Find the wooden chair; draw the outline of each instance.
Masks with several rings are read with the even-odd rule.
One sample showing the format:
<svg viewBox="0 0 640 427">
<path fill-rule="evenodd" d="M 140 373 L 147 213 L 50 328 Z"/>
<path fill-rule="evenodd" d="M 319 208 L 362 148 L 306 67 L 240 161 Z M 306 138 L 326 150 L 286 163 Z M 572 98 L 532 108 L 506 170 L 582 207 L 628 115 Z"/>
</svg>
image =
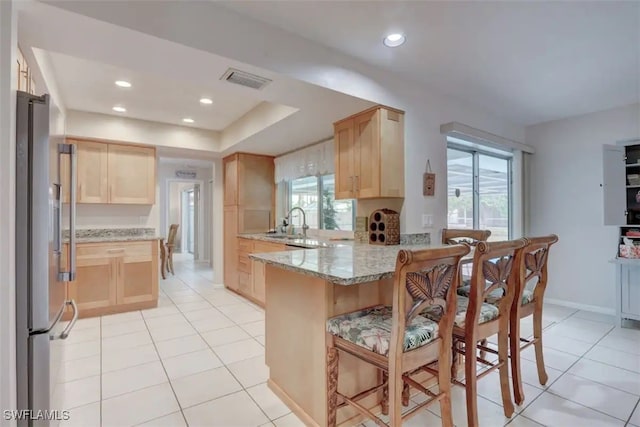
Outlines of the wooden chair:
<svg viewBox="0 0 640 427">
<path fill-rule="evenodd" d="M 442 244 L 453 244 L 466 243 L 472 246 L 476 246 L 478 242 L 487 241 L 491 234 L 491 230 L 465 229 L 445 229 L 442 230 Z M 465 276 L 470 276 L 471 272 L 471 264 L 464 264 L 461 268 L 461 277 L 460 284 Z"/>
<path fill-rule="evenodd" d="M 171 272 L 171 274 L 175 274 L 174 272 L 173 259 L 173 255 L 175 244 L 175 240 L 179 226 L 179 224 L 171 224 L 169 230 L 168 236 L 166 244 L 166 263 L 167 272 Z"/>
<path fill-rule="evenodd" d="M 552 245 L 558 241 L 558 237 L 554 235 L 541 237 L 527 238 L 528 243 L 524 250 L 524 265 L 518 282 L 517 293 L 512 305 L 512 312 L 510 326 L 510 348 L 512 377 L 514 392 L 514 397 L 516 404 L 521 405 L 524 401 L 524 394 L 522 386 L 520 351 L 531 345 L 535 346 L 536 361 L 539 381 L 541 385 L 545 385 L 548 379 L 544 364 L 542 338 L 542 320 L 543 300 L 547 282 L 547 266 L 549 250 Z M 529 340 L 520 337 L 520 319 L 528 316 L 533 316 L 534 337 Z M 526 289 L 527 284 L 536 280 L 533 291 Z"/>
<path fill-rule="evenodd" d="M 482 241 L 487 241 L 491 234 L 491 230 L 463 229 L 448 229 L 446 228 L 442 230 L 442 244 L 450 244 L 467 243 L 473 246 Z"/>
<path fill-rule="evenodd" d="M 506 417 L 511 417 L 514 411 L 509 384 L 508 370 L 509 326 L 512 302 L 516 295 L 518 275 L 522 268 L 525 239 L 497 242 L 480 242 L 476 245 L 473 262 L 473 268 L 470 285 L 458 289 L 458 310 L 453 331 L 453 362 L 451 367 L 454 384 L 464 386 L 466 390 L 467 422 L 469 426 L 478 426 L 477 401 L 477 380 L 497 369 L 499 370 L 501 390 L 504 413 Z M 464 355 L 465 373 L 464 383 L 455 378 L 457 354 Z M 495 364 L 476 354 L 478 349 L 498 355 L 498 360 Z M 498 333 L 498 351 L 485 346 L 486 338 Z M 477 362 L 490 367 L 477 375 Z"/>
<path fill-rule="evenodd" d="M 400 426 L 403 420 L 415 415 L 418 410 L 439 400 L 443 426 L 453 426 L 450 390 L 450 370 L 442 369 L 438 374 L 439 392 L 435 394 L 413 379 L 413 375 L 423 370 L 428 370 L 426 365 L 436 362 L 449 366 L 451 359 L 452 329 L 456 310 L 456 287 L 459 276 L 460 259 L 471 250 L 466 244 L 418 251 L 401 250 L 397 256 L 392 307 L 381 305 L 341 315 L 327 321 L 327 353 L 328 427 L 336 426 L 337 409 L 349 404 L 363 415 L 373 420 L 379 426 Z M 338 391 L 339 352 L 348 353 L 377 367 L 383 373 L 381 383 L 354 396 L 346 396 Z M 388 407 L 390 423 L 386 424 L 369 410 L 357 402 L 379 390 L 383 391 L 382 408 Z M 428 400 L 412 409 L 405 416 L 401 413 L 404 383 L 428 395 Z M 433 321 L 423 316 L 422 312 L 427 306 L 441 314 L 439 321 Z"/>
</svg>

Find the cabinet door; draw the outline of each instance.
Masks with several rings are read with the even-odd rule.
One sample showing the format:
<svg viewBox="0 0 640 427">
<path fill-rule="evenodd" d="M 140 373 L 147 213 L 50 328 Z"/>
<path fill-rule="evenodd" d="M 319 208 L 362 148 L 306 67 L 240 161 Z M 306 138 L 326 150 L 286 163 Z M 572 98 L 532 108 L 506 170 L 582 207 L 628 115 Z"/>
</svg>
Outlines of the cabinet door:
<svg viewBox="0 0 640 427">
<path fill-rule="evenodd" d="M 238 173 L 237 204 L 249 209 L 254 209 L 271 210 L 274 202 L 274 162 L 272 157 L 241 154 L 238 157 Z"/>
<path fill-rule="evenodd" d="M 224 205 L 226 206 L 237 205 L 238 195 L 237 196 L 238 176 L 238 163 L 237 156 L 232 157 L 224 160 Z"/>
<path fill-rule="evenodd" d="M 69 299 L 74 299 L 77 304 L 80 314 L 85 310 L 109 307 L 116 304 L 117 262 L 117 258 L 99 257 L 84 257 L 78 256 L 77 261 L 77 271 L 76 280 L 69 283 L 68 289 Z"/>
<path fill-rule="evenodd" d="M 355 175 L 354 171 L 355 163 L 354 130 L 354 120 L 346 120 L 338 123 L 334 127 L 335 185 L 335 199 L 349 199 L 355 197 L 354 191 L 355 185 Z"/>
<path fill-rule="evenodd" d="M 116 204 L 143 204 L 150 205 L 155 203 L 156 184 L 155 179 L 156 160 L 154 148 L 118 145 L 108 145 L 108 168 L 109 202 Z"/>
<path fill-rule="evenodd" d="M 238 270 L 237 272 L 238 262 L 237 232 L 238 226 L 238 209 L 234 206 L 224 208 L 224 285 L 233 290 L 238 290 Z"/>
<path fill-rule="evenodd" d="M 77 203 L 108 203 L 108 145 L 103 143 L 70 140 L 69 142 L 77 144 Z M 63 159 L 68 159 L 68 156 L 64 156 Z"/>
<path fill-rule="evenodd" d="M 625 154 L 625 148 L 621 146 L 603 145 L 603 186 L 604 208 L 604 225 L 625 225 L 627 220 L 626 217 L 626 187 Z"/>
<path fill-rule="evenodd" d="M 158 270 L 156 262 L 157 256 L 157 247 L 156 250 L 149 254 L 139 253 L 128 253 L 125 249 L 125 255 L 118 259 L 117 304 L 127 304 L 153 301 L 157 299 L 158 291 L 158 280 L 157 276 Z"/>
<path fill-rule="evenodd" d="M 624 314 L 631 315 L 636 317 L 640 316 L 640 266 L 623 265 L 621 267 L 621 304 L 620 311 Z"/>
<path fill-rule="evenodd" d="M 369 198 L 380 197 L 380 175 L 381 161 L 385 161 L 380 158 L 380 110 L 377 109 L 355 117 L 354 122 L 355 167 L 355 178 L 356 198 Z"/>
<path fill-rule="evenodd" d="M 266 288 L 265 263 L 257 261 L 252 261 L 252 273 L 253 287 L 252 294 L 255 299 L 265 305 Z M 285 245 L 256 241 L 254 245 L 253 253 L 263 253 L 284 251 L 287 249 Z"/>
</svg>

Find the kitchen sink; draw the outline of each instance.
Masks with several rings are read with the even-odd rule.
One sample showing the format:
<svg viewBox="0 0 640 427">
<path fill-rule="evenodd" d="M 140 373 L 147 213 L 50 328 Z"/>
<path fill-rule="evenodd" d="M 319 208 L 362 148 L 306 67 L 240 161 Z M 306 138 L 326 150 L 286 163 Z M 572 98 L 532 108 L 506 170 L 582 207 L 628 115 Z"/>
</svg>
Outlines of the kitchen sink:
<svg viewBox="0 0 640 427">
<path fill-rule="evenodd" d="M 269 234 L 264 235 L 269 238 L 280 239 L 294 240 L 299 239 L 304 239 L 306 238 L 302 235 L 287 235 L 277 234 L 273 235 Z"/>
</svg>

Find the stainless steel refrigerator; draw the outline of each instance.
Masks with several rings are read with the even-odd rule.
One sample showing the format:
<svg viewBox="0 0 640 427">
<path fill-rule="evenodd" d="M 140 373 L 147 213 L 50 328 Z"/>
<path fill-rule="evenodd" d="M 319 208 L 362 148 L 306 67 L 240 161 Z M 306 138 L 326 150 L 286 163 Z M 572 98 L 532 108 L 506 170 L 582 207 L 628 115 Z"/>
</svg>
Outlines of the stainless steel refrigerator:
<svg viewBox="0 0 640 427">
<path fill-rule="evenodd" d="M 17 99 L 16 158 L 16 244 L 15 262 L 16 272 L 16 326 L 17 397 L 19 425 L 49 425 L 47 418 L 59 418 L 60 414 L 54 412 L 65 408 L 52 407 L 51 395 L 56 383 L 55 377 L 62 359 L 56 352 L 63 349 L 56 341 L 67 338 L 77 318 L 77 308 L 74 302 L 67 300 L 66 283 L 75 277 L 75 235 L 76 169 L 75 146 L 49 137 L 49 95 L 39 97 L 18 91 Z M 68 245 L 62 245 L 62 231 L 65 227 L 70 230 L 70 240 Z M 61 319 L 67 310 L 74 312 L 71 321 L 63 326 Z M 69 198 L 68 203 L 62 199 L 63 185 L 69 185 Z M 68 167 L 62 168 L 64 156 L 69 156 Z M 61 257 L 64 246 L 69 248 L 67 256 Z M 69 225 L 63 225 L 63 216 L 68 219 Z"/>
</svg>

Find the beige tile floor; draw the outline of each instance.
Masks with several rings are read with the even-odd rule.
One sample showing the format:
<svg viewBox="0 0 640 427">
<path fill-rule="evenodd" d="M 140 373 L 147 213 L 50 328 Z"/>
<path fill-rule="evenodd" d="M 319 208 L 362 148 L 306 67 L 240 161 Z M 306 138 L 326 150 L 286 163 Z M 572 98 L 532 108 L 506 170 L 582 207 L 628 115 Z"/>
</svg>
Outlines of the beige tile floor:
<svg viewBox="0 0 640 427">
<path fill-rule="evenodd" d="M 186 260 L 176 262 L 176 275 L 162 281 L 158 308 L 130 313 L 80 320 L 64 345 L 65 360 L 61 382 L 58 386 L 61 407 L 71 410 L 71 419 L 60 425 L 85 427 L 166 426 L 303 426 L 301 422 L 267 387 L 268 368 L 264 365 L 264 311 L 258 307 L 214 284 L 212 271 Z M 497 374 L 491 374 L 478 382 L 480 426 L 487 427 L 507 425 L 515 427 L 552 426 L 640 426 L 640 331 L 615 328 L 612 317 L 548 305 L 545 309 L 545 353 L 549 382 L 544 388 L 538 383 L 533 348 L 523 352 L 523 373 L 526 402 L 510 420 L 503 415 Z M 405 424 L 411 426 L 440 426 L 439 408 L 433 406 Z M 464 389 L 453 387 L 454 422 L 459 426 L 466 425 Z M 531 326 L 523 323 L 523 334 L 531 334 Z"/>
</svg>

